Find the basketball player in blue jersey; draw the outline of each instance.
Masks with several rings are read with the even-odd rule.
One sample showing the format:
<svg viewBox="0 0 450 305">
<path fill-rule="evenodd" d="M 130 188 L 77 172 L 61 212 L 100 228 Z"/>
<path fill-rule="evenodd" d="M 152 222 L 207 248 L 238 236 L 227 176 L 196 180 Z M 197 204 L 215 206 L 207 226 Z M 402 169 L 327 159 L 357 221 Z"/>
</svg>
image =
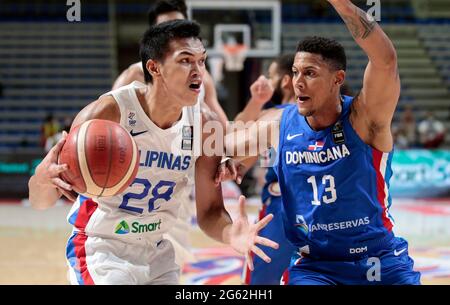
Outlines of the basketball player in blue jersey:
<svg viewBox="0 0 450 305">
<path fill-rule="evenodd" d="M 391 164 L 393 149 L 393 142 L 390 126 L 400 93 L 400 81 L 397 64 L 397 56 L 393 44 L 375 21 L 348 0 L 329 0 L 346 24 L 356 42 L 367 54 L 369 61 L 365 71 L 362 88 L 355 98 L 340 95 L 340 88 L 345 81 L 346 59 L 343 47 L 334 40 L 317 37 L 308 38 L 299 43 L 292 70 L 296 104 L 275 110 L 263 117 L 248 131 L 250 135 L 247 139 L 240 133 L 227 136 L 227 152 L 241 151 L 256 144 L 277 149 L 275 164 L 284 208 L 284 225 L 286 236 L 297 249 L 292 258 L 290 266 L 283 277 L 282 284 L 420 284 L 420 273 L 413 271 L 413 261 L 408 254 L 408 243 L 403 239 L 394 235 L 394 222 L 389 212 L 391 201 L 389 190 L 389 180 L 392 175 Z M 240 142 L 232 142 L 235 135 Z"/>
<path fill-rule="evenodd" d="M 275 241 L 279 244 L 279 248 L 273 252 L 271 248 L 261 247 L 271 258 L 271 262 L 267 264 L 257 257 L 253 257 L 254 269 L 252 272 L 248 267 L 244 268 L 243 277 L 244 283 L 250 285 L 278 285 L 281 277 L 283 273 L 289 265 L 291 256 L 295 249 L 287 239 L 284 233 L 282 213 L 283 209 L 278 181 L 275 171 L 270 165 L 270 150 L 261 160 L 261 167 L 268 167 L 265 174 L 255 167 L 256 172 L 255 175 L 262 174 L 266 177 L 261 196 L 262 206 L 259 212 L 258 220 L 262 219 L 268 214 L 273 214 L 274 218 L 265 228 L 260 231 L 260 235 Z M 284 54 L 273 61 L 269 67 L 268 72 L 268 80 L 263 75 L 249 88 L 252 94 L 251 99 L 247 107 L 253 107 L 252 101 L 262 100 L 259 95 L 265 96 L 265 90 L 260 90 L 256 85 L 265 82 L 269 82 L 268 86 L 262 86 L 268 88 L 272 88 L 272 95 L 269 101 L 261 108 L 266 109 L 274 108 L 281 109 L 290 104 L 295 103 L 295 98 L 294 89 L 292 85 L 292 67 L 295 54 Z M 244 165 L 247 169 L 256 163 L 256 158 L 247 159 Z M 265 110 L 261 111 L 252 111 L 255 116 L 261 116 Z"/>
<path fill-rule="evenodd" d="M 140 52 L 145 73 L 151 75 L 153 87 L 146 89 L 146 85 L 136 82 L 105 94 L 82 110 L 74 120 L 72 128 L 90 119 L 110 120 L 120 124 L 132 134 L 140 152 L 140 163 L 136 179 L 123 193 L 111 197 L 89 198 L 79 195 L 68 215 L 68 220 L 74 230 L 68 242 L 66 254 L 71 284 L 178 284 L 180 266 L 176 264 L 173 244 L 163 236 L 174 226 L 190 169 L 195 166 L 196 202 L 198 223 L 201 229 L 212 238 L 230 245 L 238 252 L 244 254 L 254 252 L 269 263 L 270 259 L 256 244 L 278 248 L 277 244 L 256 234 L 274 217 L 269 215 L 256 224 L 249 224 L 245 213 L 244 198 L 240 198 L 239 217 L 233 222 L 224 206 L 220 185 L 216 184 L 214 178 L 222 156 L 203 150 L 201 156 L 195 155 L 195 130 L 207 122 L 206 117 L 196 117 L 197 101 L 205 70 L 206 51 L 199 37 L 200 27 L 195 22 L 184 20 L 175 20 L 162 23 L 149 29 L 142 38 Z M 42 161 L 29 181 L 29 198 L 33 208 L 44 209 L 53 206 L 63 192 L 72 192 L 72 187 L 60 179 L 59 174 L 67 169 L 67 165 L 57 165 L 57 157 L 66 137 L 65 135 Z M 204 143 L 211 134 L 204 132 L 199 143 L 204 150 Z"/>
</svg>

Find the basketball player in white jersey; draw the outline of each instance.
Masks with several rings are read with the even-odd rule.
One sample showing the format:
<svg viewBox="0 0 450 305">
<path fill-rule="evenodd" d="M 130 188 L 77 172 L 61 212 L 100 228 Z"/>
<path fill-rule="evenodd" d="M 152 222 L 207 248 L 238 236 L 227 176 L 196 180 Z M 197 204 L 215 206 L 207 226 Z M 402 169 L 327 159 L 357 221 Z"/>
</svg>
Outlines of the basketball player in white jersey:
<svg viewBox="0 0 450 305">
<path fill-rule="evenodd" d="M 193 189 L 194 172 L 193 167 L 189 177 L 188 183 L 190 187 L 185 188 L 184 195 L 181 196 L 179 214 L 175 224 L 166 235 L 166 238 L 170 239 L 175 249 L 177 263 L 181 266 L 188 262 L 195 262 L 195 258 L 191 251 L 190 233 L 191 227 L 191 221 L 195 215 L 195 205 L 190 196 Z M 205 73 L 198 97 L 198 102 L 201 110 L 211 118 L 220 121 L 223 127 L 226 128 L 228 119 L 218 101 L 213 79 L 205 69 Z M 147 13 L 149 26 L 153 26 L 169 20 L 187 19 L 187 8 L 184 0 L 159 0 L 151 5 Z M 145 79 L 143 67 L 141 61 L 131 65 L 123 71 L 115 81 L 112 89 L 114 90 L 136 81 L 149 84 L 146 88 L 150 88 L 151 83 L 149 79 Z M 225 166 L 233 166 L 230 160 L 222 165 Z M 225 172 L 225 168 L 221 171 Z"/>
<path fill-rule="evenodd" d="M 124 192 L 114 197 L 96 198 L 78 197 L 68 216 L 68 220 L 73 226 L 73 233 L 69 240 L 66 251 L 71 283 L 76 284 L 178 284 L 180 270 L 175 261 L 173 245 L 163 237 L 175 222 L 180 204 L 179 200 L 186 186 L 189 171 L 195 164 L 195 175 L 197 215 L 200 228 L 212 238 L 230 245 L 238 252 L 247 256 L 252 252 L 269 262 L 270 258 L 255 244 L 278 248 L 277 244 L 256 234 L 273 218 L 271 214 L 255 225 L 248 223 L 243 197 L 240 198 L 240 216 L 233 222 L 224 207 L 220 184 L 216 184 L 214 178 L 222 156 L 196 155 L 194 145 L 199 135 L 194 132 L 206 122 L 205 116 L 200 117 L 196 105 L 205 69 L 206 50 L 198 36 L 200 29 L 198 24 L 185 20 L 176 20 L 163 23 L 148 30 L 142 39 L 140 52 L 146 76 L 152 78 L 152 90 L 147 90 L 146 85 L 136 82 L 105 94 L 82 110 L 75 119 L 72 128 L 90 119 L 103 119 L 118 122 L 132 134 L 140 151 L 140 165 L 136 179 Z M 72 192 L 71 186 L 60 179 L 59 174 L 67 169 L 67 165 L 57 165 L 57 156 L 64 143 L 65 137 L 44 158 L 29 182 L 29 198 L 33 207 L 43 209 L 53 206 L 63 192 Z M 210 135 L 203 132 L 201 144 Z"/>
<path fill-rule="evenodd" d="M 195 207 L 190 198 L 191 188 L 186 188 L 185 195 L 181 198 L 182 203 L 180 208 L 179 217 L 170 232 L 168 232 L 166 237 L 172 241 L 175 247 L 176 256 L 177 262 L 181 265 L 187 262 L 191 262 L 196 261 L 190 250 L 191 246 L 189 232 L 191 228 L 190 220 L 195 216 Z M 228 124 L 228 119 L 224 111 L 218 101 L 214 81 L 210 74 L 205 69 L 205 72 L 198 99 L 201 111 L 207 115 L 211 119 L 218 120 L 222 125 L 225 130 Z M 166 21 L 180 19 L 187 19 L 187 8 L 184 0 L 158 0 L 150 6 L 148 13 L 148 20 L 150 27 Z M 253 113 L 259 114 L 263 104 L 271 97 L 271 91 L 267 92 L 268 84 L 262 84 L 262 80 L 258 80 L 254 85 L 252 98 L 245 109 L 235 119 L 235 121 L 246 121 L 258 119 Z M 150 84 L 149 79 L 145 79 L 144 72 L 141 61 L 131 65 L 121 73 L 114 83 L 113 90 L 137 81 Z M 242 178 L 235 168 L 236 164 L 231 160 L 226 161 L 224 159 L 222 165 L 218 172 L 216 181 L 223 181 L 228 178 L 237 179 L 238 184 Z M 188 183 L 192 186 L 194 173 L 193 172 Z"/>
<path fill-rule="evenodd" d="M 148 13 L 148 21 L 150 27 L 166 21 L 180 19 L 187 19 L 187 8 L 184 0 L 158 0 L 150 6 Z M 207 112 L 217 120 L 221 122 L 222 125 L 225 129 L 228 123 L 228 119 L 218 100 L 214 82 L 210 74 L 205 70 L 204 79 L 201 88 L 200 100 L 203 111 Z M 146 82 L 141 62 L 137 62 L 132 64 L 118 76 L 113 85 L 113 90 L 132 83 L 133 81 Z"/>
</svg>

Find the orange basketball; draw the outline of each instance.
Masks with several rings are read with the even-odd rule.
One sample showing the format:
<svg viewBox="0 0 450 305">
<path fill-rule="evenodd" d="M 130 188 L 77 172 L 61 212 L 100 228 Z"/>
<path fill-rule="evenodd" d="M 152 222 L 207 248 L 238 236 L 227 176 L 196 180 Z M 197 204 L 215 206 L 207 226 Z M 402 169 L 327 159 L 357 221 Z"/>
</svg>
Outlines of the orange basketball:
<svg viewBox="0 0 450 305">
<path fill-rule="evenodd" d="M 139 164 L 139 154 L 136 143 L 128 132 L 120 124 L 106 120 L 95 119 L 87 121 L 73 129 L 68 135 L 65 143 L 59 155 L 58 164 L 68 164 L 68 170 L 62 173 L 61 176 L 67 183 L 71 184 L 76 192 L 88 197 L 104 197 L 113 196 L 122 192 L 130 185 L 136 176 Z"/>
</svg>

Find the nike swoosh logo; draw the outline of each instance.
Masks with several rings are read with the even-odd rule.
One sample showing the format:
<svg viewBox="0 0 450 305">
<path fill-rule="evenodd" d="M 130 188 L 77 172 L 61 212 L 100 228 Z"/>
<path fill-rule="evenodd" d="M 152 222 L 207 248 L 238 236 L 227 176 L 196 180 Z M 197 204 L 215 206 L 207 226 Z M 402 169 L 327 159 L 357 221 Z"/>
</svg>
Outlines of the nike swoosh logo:
<svg viewBox="0 0 450 305">
<path fill-rule="evenodd" d="M 289 141 L 299 136 L 302 136 L 303 134 L 304 133 L 301 133 L 293 135 L 288 134 L 287 136 L 287 140 Z"/>
<path fill-rule="evenodd" d="M 398 256 L 402 253 L 408 249 L 405 248 L 399 251 L 395 250 L 394 251 L 394 255 L 397 256 Z"/>
<path fill-rule="evenodd" d="M 134 137 L 147 132 L 148 130 L 143 131 L 139 132 L 135 132 L 132 130 L 131 129 L 130 133 L 132 137 Z"/>
</svg>

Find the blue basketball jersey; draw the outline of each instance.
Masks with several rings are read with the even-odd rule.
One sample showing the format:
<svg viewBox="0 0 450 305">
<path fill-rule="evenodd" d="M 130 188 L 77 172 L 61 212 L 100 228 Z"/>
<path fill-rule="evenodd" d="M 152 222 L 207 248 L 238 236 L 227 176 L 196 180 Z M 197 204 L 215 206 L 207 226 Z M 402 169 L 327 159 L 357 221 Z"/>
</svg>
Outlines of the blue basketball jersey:
<svg viewBox="0 0 450 305">
<path fill-rule="evenodd" d="M 265 203 L 270 197 L 274 195 L 272 191 L 271 193 L 270 186 L 271 184 L 278 181 L 277 175 L 273 167 L 274 166 L 268 166 L 267 169 L 265 177 L 265 183 L 262 189 L 261 198 L 263 203 Z M 269 162 L 273 159 L 271 158 L 276 158 L 276 151 L 272 148 L 271 148 L 267 151 Z M 287 104 L 275 105 L 273 104 L 270 106 L 279 109 L 283 109 L 293 104 Z"/>
<path fill-rule="evenodd" d="M 290 105 L 284 109 L 280 124 L 280 139 L 275 169 L 278 176 L 285 213 L 284 217 L 286 236 L 299 250 L 303 255 L 320 259 L 356 259 L 361 256 L 376 252 L 393 238 L 393 221 L 389 213 L 391 201 L 389 193 L 389 180 L 392 174 L 391 167 L 392 152 L 384 153 L 364 143 L 352 128 L 349 118 L 352 97 L 342 96 L 343 108 L 339 118 L 335 124 L 321 131 L 314 131 L 307 122 L 305 117 L 299 114 L 297 105 Z"/>
</svg>

